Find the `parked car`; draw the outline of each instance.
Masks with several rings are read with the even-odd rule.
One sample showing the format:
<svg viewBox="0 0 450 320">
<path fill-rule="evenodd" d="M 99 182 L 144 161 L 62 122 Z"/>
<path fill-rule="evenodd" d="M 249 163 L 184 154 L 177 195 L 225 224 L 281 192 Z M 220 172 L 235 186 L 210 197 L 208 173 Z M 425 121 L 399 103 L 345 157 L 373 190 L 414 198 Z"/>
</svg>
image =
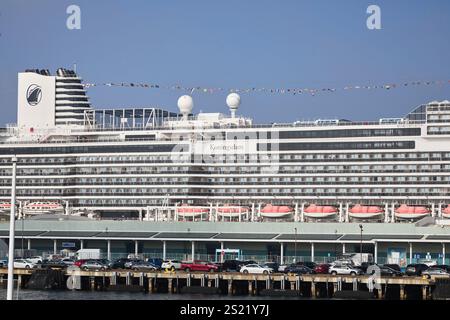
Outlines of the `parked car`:
<svg viewBox="0 0 450 320">
<path fill-rule="evenodd" d="M 181 269 L 187 272 L 194 271 L 201 271 L 216 272 L 218 271 L 218 267 L 217 265 L 210 262 L 198 260 L 194 260 L 196 261 L 188 262 L 182 262 L 181 267 Z"/>
<path fill-rule="evenodd" d="M 181 261 L 177 260 L 164 260 L 162 264 L 161 265 L 161 269 L 168 269 L 173 271 L 181 269 Z"/>
<path fill-rule="evenodd" d="M 67 265 L 74 265 L 75 262 L 76 261 L 70 258 L 65 258 L 60 261 Z"/>
<path fill-rule="evenodd" d="M 422 275 L 422 272 L 430 268 L 425 264 L 411 264 L 406 267 L 406 269 L 405 274 L 409 276 L 418 276 Z"/>
<path fill-rule="evenodd" d="M 393 277 L 398 276 L 402 276 L 403 274 L 402 272 L 394 269 L 385 265 L 371 265 L 367 268 L 366 273 L 366 274 L 371 275 L 376 274 L 378 271 L 380 276 L 388 276 Z"/>
<path fill-rule="evenodd" d="M 159 268 L 161 268 L 162 264 L 164 260 L 160 258 L 149 258 L 144 261 L 151 263 Z"/>
<path fill-rule="evenodd" d="M 308 268 L 307 266 L 295 264 L 293 264 L 285 268 L 285 273 L 304 274 L 311 274 L 315 273 L 313 269 Z"/>
<path fill-rule="evenodd" d="M 316 265 L 314 269 L 313 269 L 315 273 L 320 274 L 328 274 L 329 272 L 330 265 L 328 264 L 320 264 Z"/>
<path fill-rule="evenodd" d="M 26 258 L 26 260 L 28 260 L 36 264 L 40 263 L 44 260 L 42 256 L 33 256 L 30 258 Z"/>
<path fill-rule="evenodd" d="M 130 260 L 132 259 L 124 258 L 120 258 L 116 260 L 111 264 L 111 268 L 118 269 L 125 269 L 125 263 L 132 261 Z"/>
<path fill-rule="evenodd" d="M 278 272 L 285 272 L 285 269 L 290 265 L 288 264 L 283 264 L 278 267 Z"/>
<path fill-rule="evenodd" d="M 333 275 L 339 275 L 337 274 L 344 275 L 353 275 L 351 276 L 359 275 L 363 274 L 363 271 L 361 269 L 348 265 L 332 265 L 329 269 L 329 273 Z"/>
<path fill-rule="evenodd" d="M 450 266 L 446 265 L 436 265 L 432 267 L 437 268 L 439 268 L 444 270 L 445 271 L 450 273 Z"/>
<path fill-rule="evenodd" d="M 393 269 L 399 272 L 403 271 L 401 269 L 401 267 L 397 264 L 385 264 L 382 266 L 387 267 Z"/>
<path fill-rule="evenodd" d="M 23 268 L 28 269 L 35 268 L 36 266 L 36 264 L 29 260 L 25 259 L 15 259 L 14 262 L 14 268 Z"/>
<path fill-rule="evenodd" d="M 50 260 L 44 259 L 38 266 L 41 268 L 58 268 L 63 269 L 61 268 L 66 268 L 68 265 L 61 260 Z"/>
<path fill-rule="evenodd" d="M 137 263 L 132 265 L 131 269 L 135 271 L 143 270 L 154 271 L 160 270 L 159 269 L 159 267 L 149 262 L 140 262 L 142 263 Z"/>
<path fill-rule="evenodd" d="M 430 267 L 422 272 L 422 276 L 424 276 L 430 279 L 433 277 L 450 277 L 450 273 L 447 271 L 443 269 L 434 267 Z"/>
<path fill-rule="evenodd" d="M 124 263 L 124 268 L 127 269 L 131 269 L 134 264 L 140 264 L 145 262 L 144 260 L 136 259 L 130 259 L 130 260 Z"/>
<path fill-rule="evenodd" d="M 91 260 L 89 260 L 87 261 L 81 265 L 81 269 L 86 271 L 89 270 L 99 270 L 103 271 L 109 269 L 109 266 L 106 264 L 97 261 Z"/>
<path fill-rule="evenodd" d="M 82 267 L 80 266 L 89 260 L 85 259 L 78 259 L 80 260 L 76 260 L 74 263 L 75 266 L 80 267 Z"/>
<path fill-rule="evenodd" d="M 240 272 L 246 274 L 250 273 L 263 274 L 268 274 L 273 272 L 273 269 L 268 267 L 262 266 L 258 264 L 249 264 L 241 267 Z"/>
<path fill-rule="evenodd" d="M 294 264 L 306 266 L 307 267 L 311 269 L 314 269 L 315 268 L 317 264 L 314 262 L 308 261 L 305 261 L 301 262 L 297 262 Z"/>
<path fill-rule="evenodd" d="M 270 268 L 274 271 L 272 272 L 278 272 L 279 270 L 279 264 L 275 262 L 267 262 L 262 265 Z"/>
<path fill-rule="evenodd" d="M 243 262 L 238 260 L 225 260 L 222 264 L 221 266 L 221 270 L 227 272 L 235 271 L 239 271 Z"/>
</svg>

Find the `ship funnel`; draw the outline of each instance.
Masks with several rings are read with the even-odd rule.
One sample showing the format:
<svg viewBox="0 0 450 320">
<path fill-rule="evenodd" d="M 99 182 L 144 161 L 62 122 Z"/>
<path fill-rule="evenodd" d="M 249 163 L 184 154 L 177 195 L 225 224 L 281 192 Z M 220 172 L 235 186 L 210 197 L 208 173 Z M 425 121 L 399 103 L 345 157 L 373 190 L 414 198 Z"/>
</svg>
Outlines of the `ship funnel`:
<svg viewBox="0 0 450 320">
<path fill-rule="evenodd" d="M 240 104 L 240 96 L 236 93 L 231 93 L 227 96 L 226 101 L 231 113 L 231 117 L 234 118 L 237 110 Z"/>
</svg>

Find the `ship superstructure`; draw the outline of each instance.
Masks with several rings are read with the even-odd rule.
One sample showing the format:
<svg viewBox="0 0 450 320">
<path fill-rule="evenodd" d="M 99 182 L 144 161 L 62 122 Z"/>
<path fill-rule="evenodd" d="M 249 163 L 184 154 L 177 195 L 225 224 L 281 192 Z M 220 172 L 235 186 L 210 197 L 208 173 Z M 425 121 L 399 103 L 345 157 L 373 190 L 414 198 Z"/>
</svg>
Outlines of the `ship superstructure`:
<svg viewBox="0 0 450 320">
<path fill-rule="evenodd" d="M 10 198 L 11 174 L 11 158 L 18 157 L 17 197 L 22 203 L 53 201 L 64 205 L 66 212 L 88 210 L 101 214 L 124 212 L 155 217 L 160 213 L 164 219 L 179 219 L 187 210 L 186 205 L 198 210 L 200 220 L 223 219 L 229 213 L 231 219 L 259 220 L 270 219 L 270 210 L 263 210 L 268 205 L 278 208 L 273 217 L 305 221 L 313 218 L 346 221 L 366 212 L 385 222 L 401 220 L 401 205 L 423 208 L 410 212 L 428 210 L 429 215 L 440 216 L 450 202 L 450 101 L 432 102 L 421 105 L 404 117 L 360 122 L 336 119 L 324 119 L 286 123 L 256 124 L 250 119 L 235 114 L 241 99 L 234 93 L 226 99 L 232 116 L 215 113 L 192 114 L 192 97 L 184 96 L 178 100 L 179 112 L 171 112 L 159 107 L 99 110 L 91 107 L 81 79 L 72 70 L 58 69 L 55 77 L 47 70 L 29 70 L 19 74 L 18 123 L 4 128 L 0 134 L 0 201 L 7 202 Z M 357 205 L 363 212 L 352 210 Z"/>
</svg>

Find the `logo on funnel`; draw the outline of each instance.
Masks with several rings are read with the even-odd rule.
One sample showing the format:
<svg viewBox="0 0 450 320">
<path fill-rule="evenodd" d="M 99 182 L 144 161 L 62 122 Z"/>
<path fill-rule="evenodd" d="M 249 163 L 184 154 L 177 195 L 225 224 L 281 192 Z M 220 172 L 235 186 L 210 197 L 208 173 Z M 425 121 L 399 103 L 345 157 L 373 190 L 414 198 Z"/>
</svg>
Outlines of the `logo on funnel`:
<svg viewBox="0 0 450 320">
<path fill-rule="evenodd" d="M 35 84 L 33 84 L 29 86 L 27 90 L 27 96 L 26 94 L 28 104 L 32 106 L 38 105 L 41 100 L 42 96 L 42 92 L 41 87 Z"/>
</svg>

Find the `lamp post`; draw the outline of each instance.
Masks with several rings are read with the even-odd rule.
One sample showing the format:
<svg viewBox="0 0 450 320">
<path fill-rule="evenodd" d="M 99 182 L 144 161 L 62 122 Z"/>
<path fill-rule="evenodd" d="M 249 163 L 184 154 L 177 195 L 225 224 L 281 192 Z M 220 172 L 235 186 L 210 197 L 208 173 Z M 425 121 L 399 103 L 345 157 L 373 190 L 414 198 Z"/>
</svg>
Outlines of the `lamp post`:
<svg viewBox="0 0 450 320">
<path fill-rule="evenodd" d="M 335 235 L 334 249 L 335 251 L 335 259 L 337 259 L 337 230 L 336 229 L 334 233 L 336 234 Z"/>
<path fill-rule="evenodd" d="M 362 241 L 363 225 L 361 224 L 359 225 L 360 231 L 360 260 L 362 264 Z"/>
<path fill-rule="evenodd" d="M 10 221 L 9 243 L 8 264 L 8 271 L 7 294 L 7 300 L 13 300 L 13 290 L 14 282 L 13 284 L 14 270 L 14 249 L 15 227 L 15 213 L 16 191 L 16 176 L 17 162 L 17 158 L 15 155 L 12 159 L 12 179 L 11 198 Z"/>
<path fill-rule="evenodd" d="M 298 262 L 296 261 L 297 255 L 297 228 L 294 228 L 295 233 L 294 240 L 294 263 Z"/>
</svg>

